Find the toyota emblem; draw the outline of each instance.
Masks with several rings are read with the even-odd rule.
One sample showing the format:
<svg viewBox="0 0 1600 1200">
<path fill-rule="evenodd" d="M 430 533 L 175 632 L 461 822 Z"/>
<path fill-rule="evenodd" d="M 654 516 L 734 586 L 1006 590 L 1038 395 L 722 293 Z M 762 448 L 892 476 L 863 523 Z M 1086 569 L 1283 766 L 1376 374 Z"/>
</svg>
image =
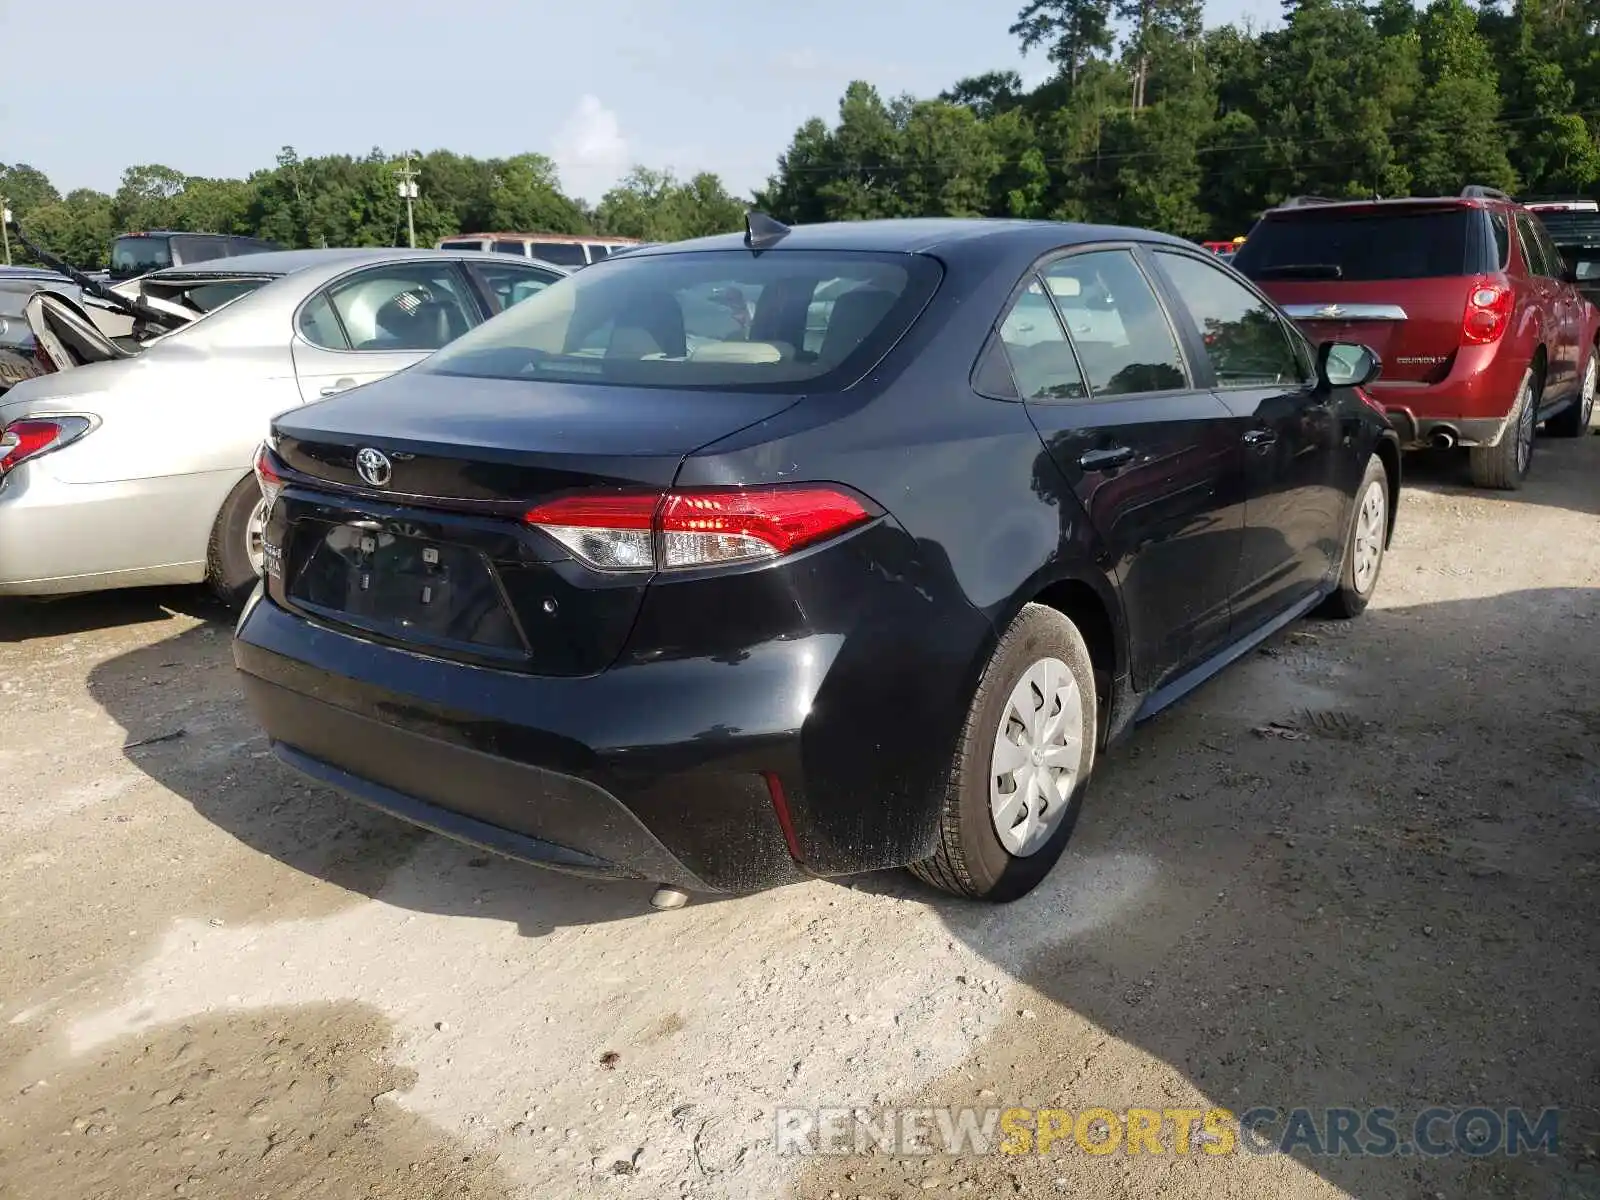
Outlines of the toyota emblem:
<svg viewBox="0 0 1600 1200">
<path fill-rule="evenodd" d="M 363 481 L 374 487 L 386 487 L 391 479 L 392 467 L 390 459 L 378 449 L 366 447 L 359 450 L 356 456 L 356 470 Z"/>
</svg>

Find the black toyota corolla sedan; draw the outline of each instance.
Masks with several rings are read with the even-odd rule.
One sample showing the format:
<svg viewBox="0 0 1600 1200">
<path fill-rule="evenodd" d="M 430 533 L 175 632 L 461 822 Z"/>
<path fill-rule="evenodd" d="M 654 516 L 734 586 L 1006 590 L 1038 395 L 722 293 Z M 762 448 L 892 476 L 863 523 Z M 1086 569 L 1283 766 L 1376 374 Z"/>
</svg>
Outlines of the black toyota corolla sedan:
<svg viewBox="0 0 1600 1200">
<path fill-rule="evenodd" d="M 1379 364 L 1363 346 L 1309 343 L 1248 281 L 1186 241 L 1133 229 L 1003 221 L 907 220 L 788 228 L 754 213 L 744 233 L 641 249 L 559 281 L 404 373 L 278 417 L 257 463 L 268 506 L 262 583 L 237 626 L 236 658 L 249 699 L 282 761 L 402 818 L 519 859 L 582 874 L 644 878 L 680 892 L 728 892 L 900 865 L 957 894 L 1003 902 L 1028 892 L 1061 856 L 1100 750 L 1290 622 L 1314 609 L 1354 617 L 1373 595 L 1397 508 L 1400 454 L 1382 413 L 1363 391 Z"/>
</svg>

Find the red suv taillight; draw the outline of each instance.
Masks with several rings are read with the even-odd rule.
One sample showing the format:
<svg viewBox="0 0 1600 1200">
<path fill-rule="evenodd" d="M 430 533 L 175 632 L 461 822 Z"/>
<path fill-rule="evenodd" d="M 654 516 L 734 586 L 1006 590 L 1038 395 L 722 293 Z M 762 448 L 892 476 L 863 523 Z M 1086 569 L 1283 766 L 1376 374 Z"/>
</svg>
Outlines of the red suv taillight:
<svg viewBox="0 0 1600 1200">
<path fill-rule="evenodd" d="M 91 419 L 84 416 L 51 416 L 14 420 L 0 432 L 0 479 L 24 462 L 65 446 L 86 434 L 93 426 Z"/>
<path fill-rule="evenodd" d="M 524 520 L 548 533 L 585 563 L 604 571 L 672 570 L 775 559 L 834 536 L 872 519 L 874 515 L 860 499 L 843 490 L 823 485 L 784 485 L 757 488 L 568 496 L 538 506 L 526 513 Z"/>
<path fill-rule="evenodd" d="M 1498 340 L 1508 327 L 1514 303 L 1514 293 L 1508 285 L 1488 280 L 1475 281 L 1469 296 L 1463 317 L 1461 336 L 1464 344 L 1489 344 Z"/>
</svg>

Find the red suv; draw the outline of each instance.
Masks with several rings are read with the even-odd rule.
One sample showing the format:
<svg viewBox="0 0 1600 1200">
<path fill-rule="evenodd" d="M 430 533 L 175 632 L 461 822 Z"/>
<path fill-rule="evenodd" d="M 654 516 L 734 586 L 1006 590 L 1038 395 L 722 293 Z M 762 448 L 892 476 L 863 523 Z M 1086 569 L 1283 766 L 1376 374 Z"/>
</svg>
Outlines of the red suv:
<svg viewBox="0 0 1600 1200">
<path fill-rule="evenodd" d="M 1407 446 L 1467 447 L 1475 484 L 1502 489 L 1517 489 L 1528 472 L 1537 425 L 1558 436 L 1578 436 L 1587 430 L 1595 397 L 1599 312 L 1575 285 L 1574 276 L 1535 215 L 1497 190 L 1469 186 L 1460 197 L 1344 202 L 1299 197 L 1263 214 L 1232 264 L 1276 300 L 1314 341 L 1364 342 L 1381 356 L 1384 372 L 1369 388 Z"/>
</svg>

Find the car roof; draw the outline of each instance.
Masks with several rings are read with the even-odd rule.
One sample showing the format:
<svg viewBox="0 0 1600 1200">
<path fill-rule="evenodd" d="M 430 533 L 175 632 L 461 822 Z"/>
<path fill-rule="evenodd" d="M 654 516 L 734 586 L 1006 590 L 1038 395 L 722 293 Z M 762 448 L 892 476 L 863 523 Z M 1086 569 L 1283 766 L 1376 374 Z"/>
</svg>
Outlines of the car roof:
<svg viewBox="0 0 1600 1200">
<path fill-rule="evenodd" d="M 1513 209 L 1522 207 L 1516 201 L 1477 196 L 1423 196 L 1376 199 L 1359 199 L 1337 200 L 1311 199 L 1300 203 L 1286 202 L 1266 210 L 1262 217 L 1275 219 L 1294 218 L 1329 212 L 1387 211 L 1409 209 L 1433 210 L 1454 209 Z"/>
<path fill-rule="evenodd" d="M 869 251 L 937 254 L 959 246 L 1002 245 L 1009 250 L 1031 249 L 1041 253 L 1051 247 L 1095 242 L 1134 240 L 1196 249 L 1191 242 L 1165 233 L 1127 227 L 998 218 L 902 218 L 795 225 L 771 250 Z M 629 249 L 629 258 L 699 251 L 747 249 L 743 233 L 732 233 Z"/>
<path fill-rule="evenodd" d="M 239 275 L 287 276 L 305 270 L 336 265 L 343 267 L 395 261 L 414 261 L 427 258 L 472 259 L 504 263 L 508 256 L 501 254 L 425 248 L 358 247 L 354 248 L 328 248 L 270 251 L 225 257 L 165 268 L 151 273 L 151 277 L 162 279 L 181 278 L 190 276 Z M 564 274 L 567 269 L 539 260 L 519 260 L 532 262 Z"/>
</svg>

